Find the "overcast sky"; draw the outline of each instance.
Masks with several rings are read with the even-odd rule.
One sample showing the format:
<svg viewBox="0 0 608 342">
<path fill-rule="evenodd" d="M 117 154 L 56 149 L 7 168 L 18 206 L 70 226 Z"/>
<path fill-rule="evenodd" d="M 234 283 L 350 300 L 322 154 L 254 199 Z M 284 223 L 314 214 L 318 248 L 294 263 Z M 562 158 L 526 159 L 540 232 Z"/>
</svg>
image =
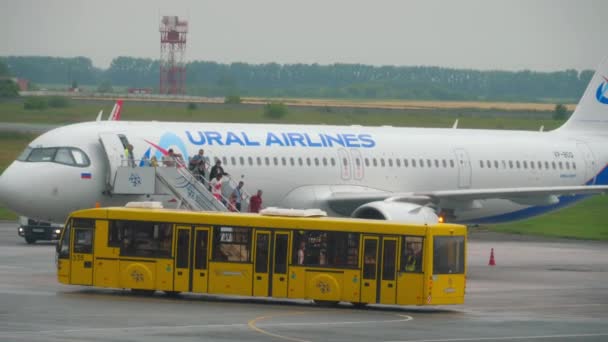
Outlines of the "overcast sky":
<svg viewBox="0 0 608 342">
<path fill-rule="evenodd" d="M 483 69 L 531 70 L 594 69 L 608 54 L 606 36 L 608 0 L 506 0 L 502 1 L 482 0 L 400 0 L 396 1 L 316 0 L 295 1 L 287 0 L 195 0 L 191 1 L 125 0 L 86 1 L 82 0 L 0 0 L 0 55 L 86 56 L 91 58 L 95 66 L 106 68 L 117 55 L 159 59 L 160 52 L 159 15 L 179 15 L 190 21 L 186 59 L 214 61 L 227 63 L 238 61 L 253 63 L 312 63 L 329 64 L 337 62 L 383 65 L 432 65 L 448 67 Z"/>
</svg>

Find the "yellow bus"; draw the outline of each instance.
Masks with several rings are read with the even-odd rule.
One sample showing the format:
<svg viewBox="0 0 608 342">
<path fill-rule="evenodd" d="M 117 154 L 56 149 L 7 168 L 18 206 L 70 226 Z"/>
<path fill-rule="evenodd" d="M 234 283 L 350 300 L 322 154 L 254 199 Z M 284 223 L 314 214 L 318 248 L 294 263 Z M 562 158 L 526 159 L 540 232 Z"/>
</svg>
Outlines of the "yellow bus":
<svg viewBox="0 0 608 342">
<path fill-rule="evenodd" d="M 356 305 L 372 303 L 404 305 L 433 305 L 460 304 L 464 302 L 466 262 L 465 250 L 466 227 L 452 224 L 423 225 L 405 224 L 384 221 L 343 218 L 270 216 L 257 214 L 182 211 L 178 210 L 111 207 L 75 211 L 68 219 L 57 247 L 57 270 L 59 283 L 133 290 L 150 294 L 157 290 L 172 293 L 184 292 L 298 299 L 308 299 L 324 303 L 350 302 Z"/>
</svg>

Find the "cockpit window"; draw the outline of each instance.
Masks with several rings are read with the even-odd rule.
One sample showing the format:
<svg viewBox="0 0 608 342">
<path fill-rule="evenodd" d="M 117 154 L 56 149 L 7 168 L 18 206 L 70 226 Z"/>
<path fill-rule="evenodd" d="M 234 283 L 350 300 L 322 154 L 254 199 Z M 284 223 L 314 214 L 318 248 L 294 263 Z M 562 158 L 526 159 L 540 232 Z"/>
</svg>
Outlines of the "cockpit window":
<svg viewBox="0 0 608 342">
<path fill-rule="evenodd" d="M 32 162 L 52 162 L 55 156 L 57 149 L 55 148 L 34 148 L 27 159 L 27 161 Z"/>
<path fill-rule="evenodd" d="M 28 147 L 19 157 L 17 160 L 31 162 L 53 162 L 68 165 L 85 167 L 90 165 L 90 161 L 86 154 L 80 149 L 73 147 L 35 148 Z"/>
<path fill-rule="evenodd" d="M 70 150 L 66 148 L 59 148 L 56 155 L 55 156 L 55 162 L 56 162 L 69 165 L 75 165 L 75 163 L 74 159 Z"/>
<path fill-rule="evenodd" d="M 17 158 L 18 161 L 26 161 L 30 154 L 32 150 L 32 148 L 28 146 L 25 149 Z"/>
</svg>

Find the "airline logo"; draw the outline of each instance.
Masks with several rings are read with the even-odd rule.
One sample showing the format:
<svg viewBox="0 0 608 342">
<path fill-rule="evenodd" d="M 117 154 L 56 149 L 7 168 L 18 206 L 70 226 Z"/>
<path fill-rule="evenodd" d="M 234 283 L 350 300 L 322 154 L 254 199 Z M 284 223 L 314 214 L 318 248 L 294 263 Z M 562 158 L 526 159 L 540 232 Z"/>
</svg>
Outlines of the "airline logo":
<svg viewBox="0 0 608 342">
<path fill-rule="evenodd" d="M 299 132 L 266 132 L 262 139 L 258 139 L 251 137 L 244 131 L 228 131 L 224 133 L 216 131 L 186 131 L 185 133 L 190 143 L 197 145 L 220 146 L 229 146 L 233 145 L 246 146 L 264 146 L 269 147 L 273 146 L 288 147 L 337 147 L 362 148 L 371 148 L 377 145 L 371 134 L 337 133 L 328 134 L 326 133 L 316 133 L 312 134 Z"/>
<path fill-rule="evenodd" d="M 608 104 L 608 77 L 604 76 L 603 75 L 604 81 L 598 87 L 596 91 L 596 98 L 599 102 L 604 104 Z"/>
</svg>

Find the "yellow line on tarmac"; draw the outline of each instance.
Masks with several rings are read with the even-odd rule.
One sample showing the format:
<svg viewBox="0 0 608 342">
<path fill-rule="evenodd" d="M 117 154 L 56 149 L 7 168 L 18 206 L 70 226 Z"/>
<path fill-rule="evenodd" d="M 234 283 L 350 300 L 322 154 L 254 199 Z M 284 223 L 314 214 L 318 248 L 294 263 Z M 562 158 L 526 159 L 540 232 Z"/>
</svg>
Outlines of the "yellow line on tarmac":
<svg viewBox="0 0 608 342">
<path fill-rule="evenodd" d="M 257 327 L 256 324 L 257 322 L 265 320 L 270 319 L 277 315 L 269 315 L 267 316 L 260 316 L 253 319 L 248 322 L 249 328 L 255 331 L 268 336 L 275 337 L 281 339 L 297 342 L 311 342 L 306 340 L 289 337 L 272 333 L 269 332 Z M 280 316 L 295 315 L 304 314 L 304 312 L 294 312 L 290 313 L 281 313 Z"/>
</svg>

